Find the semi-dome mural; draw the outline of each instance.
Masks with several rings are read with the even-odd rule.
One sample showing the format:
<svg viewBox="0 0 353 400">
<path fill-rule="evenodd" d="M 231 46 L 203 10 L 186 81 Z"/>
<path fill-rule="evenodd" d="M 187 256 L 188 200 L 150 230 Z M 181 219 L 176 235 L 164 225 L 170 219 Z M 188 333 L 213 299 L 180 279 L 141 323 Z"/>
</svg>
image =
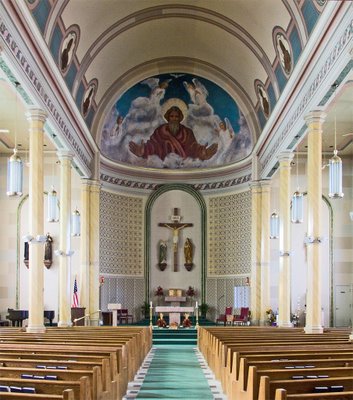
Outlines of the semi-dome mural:
<svg viewBox="0 0 353 400">
<path fill-rule="evenodd" d="M 106 118 L 101 137 L 101 151 L 105 156 L 114 161 L 145 167 L 162 168 L 188 168 L 211 167 L 232 163 L 242 160 L 250 154 L 253 145 L 252 136 L 245 118 L 233 98 L 215 83 L 202 77 L 185 73 L 170 73 L 149 77 L 136 84 L 119 97 Z"/>
</svg>

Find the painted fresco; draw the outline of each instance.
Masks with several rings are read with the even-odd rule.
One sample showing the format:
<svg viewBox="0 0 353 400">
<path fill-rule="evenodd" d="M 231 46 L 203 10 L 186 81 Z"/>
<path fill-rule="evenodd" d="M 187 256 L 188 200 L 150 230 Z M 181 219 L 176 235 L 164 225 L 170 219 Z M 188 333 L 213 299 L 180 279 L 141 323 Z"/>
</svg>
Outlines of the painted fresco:
<svg viewBox="0 0 353 400">
<path fill-rule="evenodd" d="M 216 84 L 208 80 L 194 75 L 178 73 L 171 73 L 151 77 L 140 82 L 129 89 L 118 99 L 105 121 L 101 137 L 101 150 L 104 155 L 114 161 L 140 166 L 158 168 L 189 168 L 212 167 L 236 162 L 250 154 L 253 144 L 247 123 L 234 100 Z"/>
</svg>

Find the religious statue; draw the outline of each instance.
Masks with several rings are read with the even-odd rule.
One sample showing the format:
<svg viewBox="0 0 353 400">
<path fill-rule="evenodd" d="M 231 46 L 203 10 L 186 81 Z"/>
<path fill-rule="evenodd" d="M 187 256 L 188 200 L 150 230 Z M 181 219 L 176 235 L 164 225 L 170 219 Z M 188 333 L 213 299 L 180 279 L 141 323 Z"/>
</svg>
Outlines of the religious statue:
<svg viewBox="0 0 353 400">
<path fill-rule="evenodd" d="M 190 238 L 187 238 L 185 242 L 184 247 L 185 265 L 184 263 L 185 268 L 189 271 L 191 271 L 193 264 L 193 246 Z"/>
<path fill-rule="evenodd" d="M 163 313 L 160 313 L 159 317 L 157 321 L 157 326 L 160 328 L 165 328 L 167 325 L 165 319 L 164 321 Z"/>
<path fill-rule="evenodd" d="M 172 222 L 170 223 L 159 223 L 158 226 L 164 227 L 172 230 L 173 234 L 173 239 L 174 268 L 174 272 L 177 272 L 177 256 L 179 237 L 179 231 L 187 227 L 191 227 L 194 225 L 191 223 L 180 223 L 180 219 L 181 219 L 180 215 L 178 215 L 178 209 L 174 207 L 174 215 L 171 216 Z"/>
<path fill-rule="evenodd" d="M 187 313 L 185 313 L 183 323 L 182 323 L 184 328 L 189 328 L 193 325 L 192 324 L 189 318 L 189 314 Z"/>
<path fill-rule="evenodd" d="M 29 268 L 29 245 L 28 241 L 25 241 L 24 244 L 24 262 L 27 268 Z"/>
<path fill-rule="evenodd" d="M 159 261 L 158 265 L 161 271 L 164 271 L 167 265 L 167 244 L 165 241 L 161 240 L 160 239 L 159 246 Z"/>
<path fill-rule="evenodd" d="M 46 238 L 46 240 L 44 250 L 44 265 L 49 269 L 52 264 L 52 248 L 53 238 L 49 235 L 51 234 L 47 233 Z"/>
</svg>

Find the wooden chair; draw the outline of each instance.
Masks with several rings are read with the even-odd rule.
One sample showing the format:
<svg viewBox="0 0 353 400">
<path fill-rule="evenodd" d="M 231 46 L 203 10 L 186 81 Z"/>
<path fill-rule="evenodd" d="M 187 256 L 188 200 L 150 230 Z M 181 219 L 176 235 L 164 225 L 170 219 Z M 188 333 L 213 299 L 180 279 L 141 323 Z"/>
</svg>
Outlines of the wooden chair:
<svg viewBox="0 0 353 400">
<path fill-rule="evenodd" d="M 233 319 L 232 311 L 232 307 L 226 307 L 225 312 L 225 314 L 220 314 L 218 318 L 216 320 L 216 324 L 218 324 L 218 322 L 222 322 L 225 326 L 228 322 L 232 323 Z"/>
<path fill-rule="evenodd" d="M 248 323 L 249 311 L 249 307 L 241 307 L 240 314 L 241 315 L 235 315 L 233 319 L 233 324 L 238 325 L 246 325 L 247 321 Z"/>
<path fill-rule="evenodd" d="M 124 323 L 128 324 L 130 320 L 132 324 L 133 322 L 133 315 L 132 315 L 128 313 L 128 309 L 121 309 L 120 311 L 120 315 L 118 314 L 119 323 Z"/>
</svg>

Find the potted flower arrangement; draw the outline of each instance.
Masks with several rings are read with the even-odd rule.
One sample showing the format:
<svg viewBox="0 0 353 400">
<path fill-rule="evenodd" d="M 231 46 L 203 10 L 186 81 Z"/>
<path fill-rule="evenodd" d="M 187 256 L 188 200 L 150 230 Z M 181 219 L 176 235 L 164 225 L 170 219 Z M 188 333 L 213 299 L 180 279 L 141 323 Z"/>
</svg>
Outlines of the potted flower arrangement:
<svg viewBox="0 0 353 400">
<path fill-rule="evenodd" d="M 190 285 L 186 291 L 186 296 L 190 297 L 194 297 L 195 295 L 195 289 L 191 286 Z"/>
<path fill-rule="evenodd" d="M 155 292 L 155 296 L 157 296 L 157 303 L 159 306 L 160 300 L 164 295 L 164 292 L 162 287 L 160 286 L 158 286 Z"/>
<path fill-rule="evenodd" d="M 164 292 L 162 287 L 160 286 L 158 286 L 155 292 L 155 295 L 160 297 L 164 295 Z"/>
<path fill-rule="evenodd" d="M 276 320 L 275 314 L 274 313 L 272 309 L 271 308 L 267 310 L 266 311 L 268 323 L 270 325 L 274 325 Z"/>
</svg>

